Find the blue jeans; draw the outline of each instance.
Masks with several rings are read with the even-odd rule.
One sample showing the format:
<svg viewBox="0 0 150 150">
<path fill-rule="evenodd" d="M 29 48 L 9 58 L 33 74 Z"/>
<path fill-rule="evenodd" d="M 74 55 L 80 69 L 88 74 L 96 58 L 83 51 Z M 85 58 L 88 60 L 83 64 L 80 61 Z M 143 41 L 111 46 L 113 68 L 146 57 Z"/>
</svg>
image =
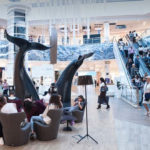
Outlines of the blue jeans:
<svg viewBox="0 0 150 150">
<path fill-rule="evenodd" d="M 34 122 L 36 121 L 40 122 L 44 124 L 45 123 L 42 117 L 43 116 L 32 116 L 30 121 L 31 125 L 31 129 L 32 133 L 34 130 Z"/>
<path fill-rule="evenodd" d="M 68 111 L 69 114 L 72 114 L 73 111 L 78 110 L 79 110 L 79 106 L 77 105 L 75 106 L 73 106 L 64 108 L 64 112 Z"/>
</svg>

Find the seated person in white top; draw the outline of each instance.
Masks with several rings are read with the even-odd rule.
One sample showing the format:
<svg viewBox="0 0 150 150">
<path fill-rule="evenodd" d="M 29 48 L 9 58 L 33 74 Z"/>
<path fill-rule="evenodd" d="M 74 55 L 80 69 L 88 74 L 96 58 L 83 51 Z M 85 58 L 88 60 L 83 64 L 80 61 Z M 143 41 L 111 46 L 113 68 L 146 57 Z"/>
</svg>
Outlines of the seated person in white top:
<svg viewBox="0 0 150 150">
<path fill-rule="evenodd" d="M 42 98 L 45 105 L 46 107 L 49 103 L 50 98 L 51 96 L 51 92 L 49 87 L 48 92 L 46 92 L 46 93 Z"/>
<path fill-rule="evenodd" d="M 8 99 L 9 100 L 16 100 L 16 98 L 14 94 L 14 92 L 10 92 Z"/>
<path fill-rule="evenodd" d="M 5 101 L 4 100 L 3 105 L 0 101 L 1 105 L 0 103 L 1 106 L 0 111 L 3 113 L 17 113 L 18 111 L 17 112 L 17 107 L 16 103 L 7 103 L 7 101 L 6 97 L 4 97 Z"/>
<path fill-rule="evenodd" d="M 47 116 L 48 111 L 52 109 L 59 109 L 63 107 L 61 100 L 61 96 L 57 94 L 53 94 L 50 99 L 49 102 L 49 106 L 48 104 L 44 112 L 38 116 L 32 116 L 30 121 L 31 125 L 31 129 L 32 135 L 35 135 L 34 128 L 33 124 L 34 124 L 35 121 L 38 121 L 44 124 L 50 124 L 51 120 L 52 119 L 48 117 L 50 116 Z"/>
</svg>

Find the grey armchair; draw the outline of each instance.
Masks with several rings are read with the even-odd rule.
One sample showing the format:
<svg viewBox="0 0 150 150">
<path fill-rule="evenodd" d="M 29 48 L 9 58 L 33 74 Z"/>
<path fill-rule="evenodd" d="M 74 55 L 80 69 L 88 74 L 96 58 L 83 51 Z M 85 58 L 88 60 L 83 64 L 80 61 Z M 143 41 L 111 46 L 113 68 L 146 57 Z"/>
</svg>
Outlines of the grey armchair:
<svg viewBox="0 0 150 150">
<path fill-rule="evenodd" d="M 76 119 L 75 123 L 76 122 L 77 123 L 81 123 L 83 120 L 84 114 L 84 110 L 75 110 L 77 111 L 73 111 L 72 114 Z"/>
<path fill-rule="evenodd" d="M 24 120 L 26 116 L 24 112 L 19 112 L 21 113 L 11 113 L 13 114 L 0 113 L 0 121 L 2 125 L 3 136 L 5 145 L 12 146 L 18 146 L 23 145 L 27 143 L 28 143 L 30 130 L 31 130 L 30 125 L 30 123 L 28 123 L 23 127 L 21 127 L 21 122 L 24 121 Z"/>
<path fill-rule="evenodd" d="M 53 110 L 49 110 L 48 115 L 51 119 L 51 123 L 49 125 L 43 124 L 39 122 L 35 122 L 34 125 L 34 129 L 36 133 L 37 137 L 37 139 L 41 141 L 45 141 L 52 140 L 57 138 L 59 128 L 61 116 L 63 111 L 61 110 L 63 109 L 55 109 Z"/>
</svg>

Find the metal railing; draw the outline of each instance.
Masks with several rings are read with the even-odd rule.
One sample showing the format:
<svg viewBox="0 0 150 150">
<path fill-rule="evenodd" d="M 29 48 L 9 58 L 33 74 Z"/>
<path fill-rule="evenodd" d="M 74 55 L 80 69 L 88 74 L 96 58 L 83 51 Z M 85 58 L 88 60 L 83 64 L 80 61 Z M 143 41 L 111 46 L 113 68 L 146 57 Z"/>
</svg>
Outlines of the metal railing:
<svg viewBox="0 0 150 150">
<path fill-rule="evenodd" d="M 126 77 L 127 81 L 130 86 L 132 86 L 132 84 L 131 80 L 130 75 L 126 67 L 126 63 L 122 55 L 121 54 L 119 49 L 117 43 L 116 39 L 114 37 L 114 49 L 113 47 L 114 53 L 116 58 L 119 59 L 119 62 L 122 67 L 123 70 Z"/>
<path fill-rule="evenodd" d="M 136 87 L 135 86 L 131 86 L 123 84 L 121 84 L 121 90 L 120 88 L 121 92 L 121 97 L 125 99 L 130 103 L 136 106 L 139 106 L 139 102 L 141 98 L 140 90 Z"/>
</svg>

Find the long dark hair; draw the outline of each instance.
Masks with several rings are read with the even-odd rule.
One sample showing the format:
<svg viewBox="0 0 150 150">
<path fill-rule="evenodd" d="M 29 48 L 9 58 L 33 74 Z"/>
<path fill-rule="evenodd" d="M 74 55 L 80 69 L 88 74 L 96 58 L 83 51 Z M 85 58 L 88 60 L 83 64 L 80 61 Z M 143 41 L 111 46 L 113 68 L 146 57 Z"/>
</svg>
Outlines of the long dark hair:
<svg viewBox="0 0 150 150">
<path fill-rule="evenodd" d="M 32 101 L 26 100 L 25 100 L 23 104 L 24 109 L 26 113 L 30 113 L 32 110 L 32 109 L 35 105 Z"/>
<path fill-rule="evenodd" d="M 58 108 L 62 108 L 61 97 L 60 95 L 56 94 L 52 94 L 50 100 L 49 101 L 49 105 L 52 104 L 56 105 Z"/>
<path fill-rule="evenodd" d="M 106 81 L 105 83 L 104 77 L 103 79 L 101 76 L 100 81 L 106 85 Z"/>
</svg>

